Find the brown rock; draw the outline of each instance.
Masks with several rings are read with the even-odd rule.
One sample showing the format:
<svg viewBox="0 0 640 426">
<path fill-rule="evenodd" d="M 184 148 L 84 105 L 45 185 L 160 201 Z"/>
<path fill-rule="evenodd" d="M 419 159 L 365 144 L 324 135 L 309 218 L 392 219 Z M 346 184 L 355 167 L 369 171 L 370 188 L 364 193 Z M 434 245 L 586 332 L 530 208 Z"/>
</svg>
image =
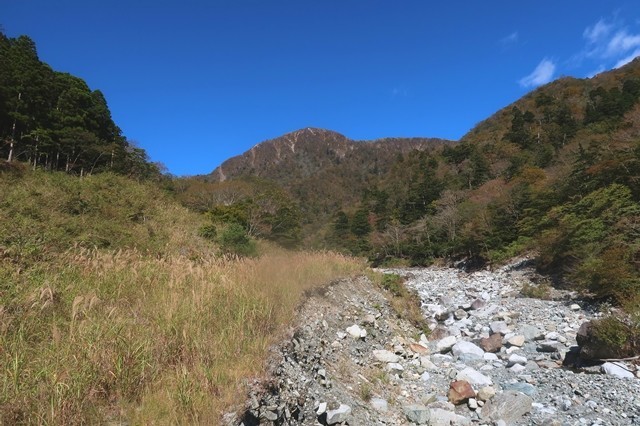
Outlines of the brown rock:
<svg viewBox="0 0 640 426">
<path fill-rule="evenodd" d="M 470 398 L 475 397 L 475 392 L 472 387 L 467 381 L 463 380 L 455 381 L 450 383 L 450 387 L 448 395 L 448 400 L 455 405 L 459 405 L 465 402 Z"/>
<path fill-rule="evenodd" d="M 409 349 L 413 352 L 422 355 L 428 355 L 431 351 L 426 347 L 422 345 L 416 343 L 412 343 L 409 345 Z"/>
<path fill-rule="evenodd" d="M 494 353 L 499 351 L 502 346 L 502 335 L 499 333 L 495 333 L 486 338 L 482 338 L 479 342 L 479 346 L 486 352 L 492 352 Z"/>
<path fill-rule="evenodd" d="M 431 341 L 435 341 L 443 339 L 445 337 L 449 336 L 449 333 L 445 326 L 439 325 L 429 334 L 428 339 Z"/>
</svg>

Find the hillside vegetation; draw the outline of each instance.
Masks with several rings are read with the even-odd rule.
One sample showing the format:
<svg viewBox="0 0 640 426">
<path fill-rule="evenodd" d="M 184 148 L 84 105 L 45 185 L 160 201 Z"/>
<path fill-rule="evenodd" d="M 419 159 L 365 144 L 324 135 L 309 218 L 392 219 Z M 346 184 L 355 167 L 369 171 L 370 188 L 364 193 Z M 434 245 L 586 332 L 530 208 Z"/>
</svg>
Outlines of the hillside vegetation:
<svg viewBox="0 0 640 426">
<path fill-rule="evenodd" d="M 9 38 L 0 31 L 0 142 L 0 158 L 28 162 L 33 168 L 40 167 L 49 170 L 59 170 L 82 175 L 106 170 L 138 177 L 150 178 L 159 174 L 159 167 L 149 162 L 145 151 L 126 139 L 121 130 L 113 121 L 103 93 L 98 90 L 91 90 L 84 80 L 70 74 L 52 70 L 50 66 L 39 60 L 35 44 L 28 36 Z"/>
<path fill-rule="evenodd" d="M 261 245 L 261 257 L 253 259 L 221 255 L 219 247 L 201 236 L 204 218 L 183 208 L 157 186 L 110 174 L 100 174 L 80 179 L 63 173 L 16 171 L 14 167 L 0 174 L 0 328 L 0 367 L 3 371 L 0 398 L 0 421 L 4 424 L 29 423 L 66 424 L 101 423 L 108 420 L 126 420 L 138 424 L 161 423 L 165 424 L 206 422 L 215 419 L 243 398 L 246 379 L 262 375 L 269 346 L 275 342 L 291 319 L 305 291 L 343 276 L 364 270 L 363 263 L 331 253 L 292 253 Z"/>
<path fill-rule="evenodd" d="M 216 424 L 224 412 L 235 409 L 245 396 L 249 379 L 263 376 L 269 348 L 285 332 L 305 294 L 340 277 L 362 272 L 366 266 L 360 261 L 330 252 L 290 252 L 258 238 L 267 235 L 282 245 L 297 241 L 296 227 L 282 218 L 297 214 L 281 190 L 271 189 L 259 200 L 263 209 L 254 231 L 239 225 L 237 211 L 220 209 L 205 216 L 197 202 L 189 203 L 191 210 L 179 204 L 173 195 L 181 189 L 159 174 L 159 167 L 149 162 L 144 151 L 127 140 L 112 120 L 103 95 L 78 78 L 52 69 L 38 59 L 34 43 L 26 35 L 13 39 L 0 35 L 0 235 L 0 424 L 49 424 L 58 425 L 119 423 L 144 424 Z M 272 213 L 273 199 L 280 208 Z"/>
<path fill-rule="evenodd" d="M 395 263 L 424 266 L 437 258 L 465 259 L 472 264 L 496 263 L 524 253 L 533 253 L 540 271 L 553 275 L 559 283 L 625 304 L 640 293 L 640 227 L 640 60 L 589 79 L 564 78 L 535 90 L 476 126 L 457 143 L 414 144 L 406 140 L 380 141 L 378 148 L 385 152 L 384 165 L 376 168 L 362 158 L 378 158 L 367 150 L 372 146 L 365 142 L 356 144 L 364 154 L 351 162 L 345 139 L 316 129 L 300 131 L 259 145 L 244 155 L 228 161 L 211 176 L 220 178 L 226 167 L 235 171 L 207 193 L 222 194 L 252 173 L 283 189 L 291 198 L 291 204 L 304 211 L 319 204 L 336 207 L 325 214 L 302 215 L 300 241 L 310 246 L 336 248 L 352 254 L 368 256 L 374 264 Z M 319 171 L 311 170 L 310 177 L 284 173 L 289 169 L 302 170 L 311 159 L 289 155 L 286 168 L 279 160 L 264 153 L 293 140 L 322 147 L 312 156 L 314 165 L 322 162 L 315 158 L 326 151 L 324 162 L 339 159 Z M 214 202 L 211 209 L 240 205 L 228 198 L 224 203 Z M 187 187 L 194 189 L 198 184 L 186 182 Z M 250 166 L 259 157 L 259 167 Z M 329 135 L 318 140 L 318 134 Z"/>
</svg>

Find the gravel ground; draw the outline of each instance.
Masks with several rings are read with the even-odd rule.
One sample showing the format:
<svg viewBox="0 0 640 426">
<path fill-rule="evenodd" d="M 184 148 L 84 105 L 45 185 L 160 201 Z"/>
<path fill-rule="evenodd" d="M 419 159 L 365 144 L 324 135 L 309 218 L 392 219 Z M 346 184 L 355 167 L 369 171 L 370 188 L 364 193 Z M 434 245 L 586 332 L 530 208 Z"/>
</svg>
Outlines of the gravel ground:
<svg viewBox="0 0 640 426">
<path fill-rule="evenodd" d="M 384 270 L 407 277 L 406 284 L 421 296 L 425 316 L 431 321 L 432 332 L 428 337 L 398 317 L 389 305 L 386 294 L 365 277 L 334 282 L 323 291 L 310 295 L 300 310 L 297 325 L 274 351 L 268 379 L 253 383 L 242 415 L 228 414 L 227 424 L 264 425 L 401 425 L 405 424 L 516 425 L 640 425 L 640 372 L 634 364 L 623 364 L 623 373 L 637 377 L 624 378 L 602 373 L 599 365 L 578 370 L 563 368 L 562 361 L 575 345 L 576 332 L 582 323 L 598 315 L 593 308 L 571 298 L 573 294 L 554 291 L 554 300 L 540 300 L 520 297 L 520 290 L 523 284 L 533 285 L 541 279 L 521 262 L 498 270 L 466 273 L 454 268 L 436 268 Z M 461 393 L 449 393 L 453 382 L 468 383 Z"/>
</svg>

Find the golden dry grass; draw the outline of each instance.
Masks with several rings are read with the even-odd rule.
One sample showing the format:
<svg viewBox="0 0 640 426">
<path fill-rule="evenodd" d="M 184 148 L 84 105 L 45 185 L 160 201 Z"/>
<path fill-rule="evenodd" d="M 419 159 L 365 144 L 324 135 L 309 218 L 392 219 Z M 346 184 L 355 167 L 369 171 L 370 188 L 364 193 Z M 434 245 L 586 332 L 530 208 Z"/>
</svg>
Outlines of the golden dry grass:
<svg viewBox="0 0 640 426">
<path fill-rule="evenodd" d="M 104 252 L 95 250 L 67 254 L 64 262 L 18 273 L 0 270 L 0 278 L 12 283 L 13 294 L 2 294 L 5 305 L 0 307 L 0 417 L 2 424 L 88 424 L 125 420 L 131 424 L 216 424 L 221 413 L 243 400 L 245 380 L 262 374 L 268 350 L 294 316 L 296 307 L 306 291 L 340 277 L 362 272 L 365 266 L 356 260 L 331 253 L 296 253 L 276 251 L 256 259 L 245 259 L 176 255 L 161 257 L 133 251 Z"/>
</svg>

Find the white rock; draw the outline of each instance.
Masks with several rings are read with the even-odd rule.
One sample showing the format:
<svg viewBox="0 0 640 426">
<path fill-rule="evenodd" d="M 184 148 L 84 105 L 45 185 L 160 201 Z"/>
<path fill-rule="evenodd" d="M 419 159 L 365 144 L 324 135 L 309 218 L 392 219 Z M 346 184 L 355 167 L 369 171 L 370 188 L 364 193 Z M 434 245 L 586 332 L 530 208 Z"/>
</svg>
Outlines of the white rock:
<svg viewBox="0 0 640 426">
<path fill-rule="evenodd" d="M 429 408 L 429 417 L 428 424 L 434 426 L 445 426 L 452 425 L 469 426 L 472 424 L 470 419 L 464 416 L 459 415 L 454 412 L 446 410 L 439 408 Z"/>
<path fill-rule="evenodd" d="M 559 335 L 557 332 L 553 331 L 551 332 L 550 332 L 545 335 L 545 339 L 548 340 L 558 340 Z"/>
<path fill-rule="evenodd" d="M 373 356 L 376 360 L 380 362 L 391 363 L 397 363 L 401 358 L 397 355 L 387 350 L 374 350 L 373 352 Z"/>
<path fill-rule="evenodd" d="M 479 387 L 489 386 L 493 384 L 491 377 L 486 376 L 472 368 L 468 367 L 457 373 L 456 380 L 465 380 L 471 384 L 472 386 Z"/>
<path fill-rule="evenodd" d="M 581 309 L 580 305 L 576 304 L 572 304 L 570 307 L 571 310 L 574 311 L 580 311 Z"/>
<path fill-rule="evenodd" d="M 505 321 L 494 321 L 490 323 L 490 327 L 492 334 L 497 333 L 504 335 L 508 334 L 510 331 Z"/>
<path fill-rule="evenodd" d="M 470 355 L 479 359 L 483 358 L 484 352 L 481 348 L 474 344 L 470 342 L 466 341 L 458 341 L 451 349 L 454 356 L 459 357 L 462 355 Z"/>
<path fill-rule="evenodd" d="M 634 374 L 630 370 L 629 368 L 620 363 L 609 362 L 605 362 L 601 367 L 601 371 L 607 375 L 611 375 L 622 378 L 634 378 Z"/>
<path fill-rule="evenodd" d="M 438 352 L 446 352 L 450 350 L 455 344 L 457 340 L 455 336 L 449 336 L 439 340 L 436 344 L 436 348 Z"/>
<path fill-rule="evenodd" d="M 480 389 L 477 393 L 477 398 L 482 401 L 487 401 L 494 397 L 496 393 L 496 389 L 494 387 L 490 386 L 485 386 Z"/>
<path fill-rule="evenodd" d="M 517 374 L 522 372 L 527 369 L 526 368 L 524 365 L 519 364 L 515 364 L 509 368 L 509 370 Z"/>
<path fill-rule="evenodd" d="M 478 407 L 478 403 L 476 399 L 474 398 L 470 398 L 468 401 L 468 407 L 472 410 L 476 410 Z"/>
<path fill-rule="evenodd" d="M 346 332 L 350 335 L 355 339 L 363 338 L 366 337 L 367 333 L 365 329 L 360 328 L 357 324 L 354 324 L 346 329 Z"/>
<path fill-rule="evenodd" d="M 325 413 L 327 408 L 327 403 L 325 402 L 321 402 L 323 403 L 320 403 L 316 411 L 316 414 L 319 416 Z"/>
<path fill-rule="evenodd" d="M 372 398 L 370 402 L 372 407 L 377 411 L 381 412 L 385 412 L 388 411 L 388 403 L 385 399 L 377 398 Z"/>
<path fill-rule="evenodd" d="M 340 339 L 344 339 L 347 335 L 346 333 L 342 332 L 336 332 L 336 334 L 339 340 Z"/>
<path fill-rule="evenodd" d="M 483 359 L 487 361 L 497 361 L 499 360 L 498 356 L 494 353 L 485 352 L 483 356 Z"/>
<path fill-rule="evenodd" d="M 341 403 L 338 409 L 332 410 L 327 411 L 327 415 L 326 420 L 327 424 L 330 425 L 346 421 L 351 412 L 351 408 L 347 405 Z"/>
<path fill-rule="evenodd" d="M 389 363 L 385 366 L 385 370 L 392 374 L 396 374 L 401 375 L 404 370 L 404 368 L 401 364 L 397 363 Z"/>
<path fill-rule="evenodd" d="M 525 341 L 525 337 L 522 335 L 516 335 L 508 339 L 507 343 L 513 346 L 515 346 L 520 347 L 524 345 Z"/>
<path fill-rule="evenodd" d="M 434 370 L 438 368 L 429 358 L 429 357 L 424 356 L 420 358 L 420 366 L 426 369 L 427 370 Z"/>
<path fill-rule="evenodd" d="M 508 366 L 509 367 L 513 366 L 517 364 L 524 365 L 526 365 L 527 361 L 527 358 L 523 356 L 516 354 L 511 354 L 508 359 L 507 367 Z"/>
</svg>

